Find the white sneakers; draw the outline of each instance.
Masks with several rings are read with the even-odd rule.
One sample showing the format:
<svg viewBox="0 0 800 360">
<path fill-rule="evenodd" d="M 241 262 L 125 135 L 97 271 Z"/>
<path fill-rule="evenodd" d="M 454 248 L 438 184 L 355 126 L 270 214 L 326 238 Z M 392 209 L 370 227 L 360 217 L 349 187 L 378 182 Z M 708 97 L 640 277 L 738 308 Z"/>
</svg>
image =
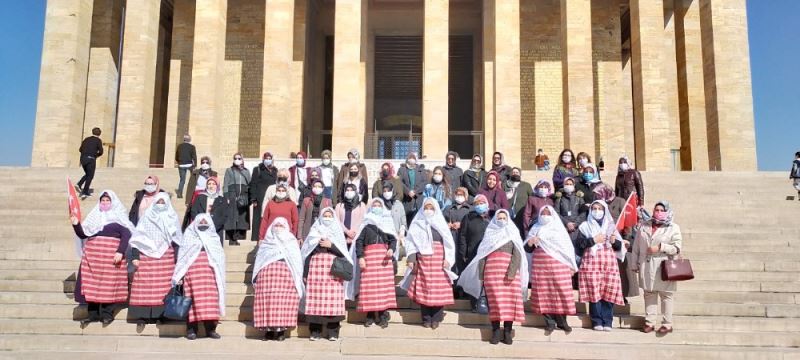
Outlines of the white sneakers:
<svg viewBox="0 0 800 360">
<path fill-rule="evenodd" d="M 610 332 L 612 331 L 612 327 L 605 327 L 598 325 L 599 326 L 594 326 L 593 329 L 595 331 L 599 331 Z"/>
</svg>

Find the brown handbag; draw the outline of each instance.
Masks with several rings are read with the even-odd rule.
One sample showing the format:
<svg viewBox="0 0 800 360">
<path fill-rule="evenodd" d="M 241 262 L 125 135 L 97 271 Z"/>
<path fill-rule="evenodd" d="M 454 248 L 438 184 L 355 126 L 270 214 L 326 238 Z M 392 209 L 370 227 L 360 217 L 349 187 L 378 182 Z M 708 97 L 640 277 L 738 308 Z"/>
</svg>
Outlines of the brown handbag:
<svg viewBox="0 0 800 360">
<path fill-rule="evenodd" d="M 661 264 L 661 277 L 663 281 L 683 281 L 692 280 L 694 277 L 693 271 L 691 263 L 688 259 L 684 259 L 680 254 L 679 250 L 677 256 L 674 258 L 671 256 Z"/>
</svg>

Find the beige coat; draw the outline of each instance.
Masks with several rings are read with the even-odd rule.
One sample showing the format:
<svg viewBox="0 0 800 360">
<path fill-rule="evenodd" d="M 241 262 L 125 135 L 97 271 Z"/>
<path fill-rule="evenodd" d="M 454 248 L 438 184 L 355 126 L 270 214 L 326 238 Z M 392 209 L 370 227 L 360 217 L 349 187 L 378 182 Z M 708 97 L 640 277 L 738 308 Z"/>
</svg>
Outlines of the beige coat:
<svg viewBox="0 0 800 360">
<path fill-rule="evenodd" d="M 669 256 L 677 254 L 682 247 L 682 237 L 680 228 L 677 224 L 672 224 L 666 227 L 660 227 L 653 233 L 653 228 L 649 224 L 641 227 L 636 235 L 630 264 L 639 269 L 639 286 L 646 291 L 677 291 L 677 282 L 661 280 L 661 272 L 660 267 L 663 261 L 668 259 Z M 647 255 L 647 249 L 650 246 L 655 246 L 661 244 L 661 251 L 655 254 Z"/>
</svg>

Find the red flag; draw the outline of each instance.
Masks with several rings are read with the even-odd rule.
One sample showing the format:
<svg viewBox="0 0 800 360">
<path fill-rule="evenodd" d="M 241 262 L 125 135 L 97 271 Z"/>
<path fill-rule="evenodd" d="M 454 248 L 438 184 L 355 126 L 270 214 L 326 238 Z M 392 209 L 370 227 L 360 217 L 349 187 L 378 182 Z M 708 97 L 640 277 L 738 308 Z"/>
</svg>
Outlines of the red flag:
<svg viewBox="0 0 800 360">
<path fill-rule="evenodd" d="M 69 178 L 67 178 L 68 194 L 68 206 L 70 214 L 76 216 L 80 221 L 81 217 L 80 201 L 74 186 Z"/>
<path fill-rule="evenodd" d="M 624 209 L 620 215 L 616 225 L 618 231 L 622 231 L 623 229 L 635 226 L 639 222 L 637 209 L 638 201 L 638 196 L 636 192 L 632 192 L 628 198 L 625 205 Z"/>
</svg>

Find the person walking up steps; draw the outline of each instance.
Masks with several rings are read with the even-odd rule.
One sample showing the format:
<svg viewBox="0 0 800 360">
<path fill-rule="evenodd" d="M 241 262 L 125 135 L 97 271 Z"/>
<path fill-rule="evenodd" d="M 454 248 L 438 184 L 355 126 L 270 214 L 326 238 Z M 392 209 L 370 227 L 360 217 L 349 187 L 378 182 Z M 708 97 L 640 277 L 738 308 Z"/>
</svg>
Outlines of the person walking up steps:
<svg viewBox="0 0 800 360">
<path fill-rule="evenodd" d="M 182 137 L 184 142 L 177 146 L 175 157 L 175 161 L 178 166 L 179 177 L 179 181 L 176 193 L 178 198 L 183 198 L 183 191 L 187 172 L 191 172 L 197 165 L 196 147 L 191 143 L 191 138 L 189 134 L 186 134 Z"/>
<path fill-rule="evenodd" d="M 95 175 L 96 163 L 97 158 L 103 155 L 103 146 L 101 138 L 100 140 L 101 129 L 96 127 L 92 129 L 92 136 L 88 137 L 83 140 L 79 149 L 80 155 L 80 163 L 85 173 L 85 175 L 80 179 L 76 185 L 76 189 L 80 194 L 82 200 L 91 195 L 90 191 L 91 187 L 91 183 Z"/>
<path fill-rule="evenodd" d="M 794 189 L 798 191 L 798 200 L 800 200 L 800 151 L 795 153 L 795 158 L 790 175 L 790 179 L 792 179 L 793 183 Z"/>
</svg>

